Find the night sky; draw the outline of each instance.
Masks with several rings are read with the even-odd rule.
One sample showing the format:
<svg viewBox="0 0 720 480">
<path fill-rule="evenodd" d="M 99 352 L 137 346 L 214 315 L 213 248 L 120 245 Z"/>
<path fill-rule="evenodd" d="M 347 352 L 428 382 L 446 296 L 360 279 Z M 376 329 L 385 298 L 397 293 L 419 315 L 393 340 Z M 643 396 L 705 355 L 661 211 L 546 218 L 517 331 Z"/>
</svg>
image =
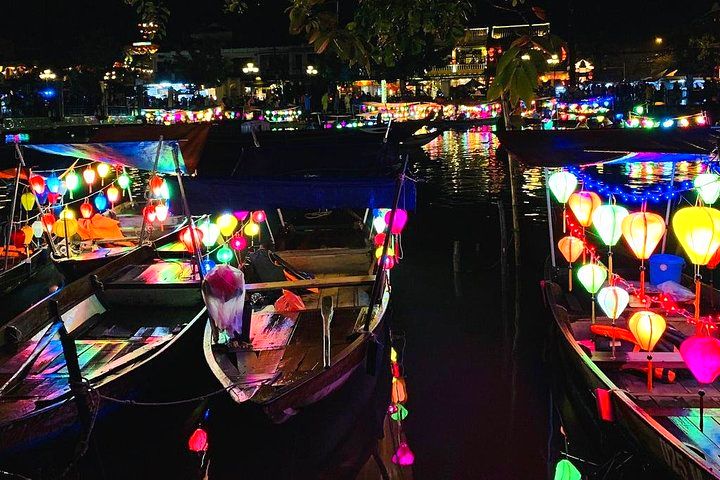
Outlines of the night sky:
<svg viewBox="0 0 720 480">
<path fill-rule="evenodd" d="M 42 63 L 59 64 L 86 62 L 103 62 L 111 58 L 120 58 L 122 46 L 138 38 L 135 26 L 138 19 L 133 9 L 120 0 L 6 0 L 3 4 L 4 18 L 3 27 L 0 31 L 0 62 L 37 60 Z M 574 21 L 577 40 L 601 45 L 622 42 L 636 42 L 659 35 L 664 36 L 692 25 L 693 20 L 710 8 L 712 1 L 672 1 L 610 0 L 596 1 L 574 0 L 539 0 L 535 2 L 546 9 L 554 32 L 566 39 L 568 35 L 568 2 L 574 3 Z M 222 0 L 167 0 L 171 13 L 167 38 L 160 44 L 165 47 L 187 43 L 191 32 L 211 28 L 211 24 L 221 24 L 233 31 L 235 46 L 261 46 L 303 41 L 287 33 L 288 20 L 285 11 L 289 0 L 255 0 L 247 13 L 239 15 L 225 14 L 222 10 Z M 477 25 L 517 22 L 515 15 L 494 8 L 485 0 L 476 0 L 476 11 L 472 22 Z M 349 11 L 353 2 L 341 1 Z"/>
</svg>

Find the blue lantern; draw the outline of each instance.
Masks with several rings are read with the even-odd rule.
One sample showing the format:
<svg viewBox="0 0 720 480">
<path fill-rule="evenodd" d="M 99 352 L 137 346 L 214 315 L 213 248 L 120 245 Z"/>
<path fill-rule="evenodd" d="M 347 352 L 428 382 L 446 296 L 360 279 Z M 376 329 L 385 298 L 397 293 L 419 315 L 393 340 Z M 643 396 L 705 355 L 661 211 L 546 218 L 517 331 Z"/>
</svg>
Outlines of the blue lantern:
<svg viewBox="0 0 720 480">
<path fill-rule="evenodd" d="M 201 269 L 204 275 L 206 275 L 216 267 L 216 263 L 212 260 L 208 258 L 205 258 L 201 263 Z"/>
<path fill-rule="evenodd" d="M 46 179 L 46 186 L 49 191 L 53 193 L 59 193 L 61 188 L 61 181 L 54 173 Z"/>
<path fill-rule="evenodd" d="M 95 206 L 98 211 L 103 211 L 107 209 L 108 201 L 108 200 L 106 196 L 103 192 L 100 192 L 95 196 L 94 201 Z"/>
</svg>

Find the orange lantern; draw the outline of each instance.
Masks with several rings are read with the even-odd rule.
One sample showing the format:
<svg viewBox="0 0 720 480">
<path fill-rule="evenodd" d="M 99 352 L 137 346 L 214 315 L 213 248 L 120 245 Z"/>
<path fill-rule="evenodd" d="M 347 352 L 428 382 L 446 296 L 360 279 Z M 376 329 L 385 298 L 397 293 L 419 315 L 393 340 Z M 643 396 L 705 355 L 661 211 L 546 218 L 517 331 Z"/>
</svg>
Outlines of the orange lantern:
<svg viewBox="0 0 720 480">
<path fill-rule="evenodd" d="M 107 189 L 106 194 L 113 208 L 120 198 L 120 191 L 116 186 L 112 185 Z"/>
<path fill-rule="evenodd" d="M 647 380 L 648 390 L 652 391 L 652 383 L 653 373 L 651 352 L 666 330 L 666 320 L 660 315 L 650 311 L 639 311 L 632 315 L 628 321 L 628 328 L 633 334 L 640 348 L 648 352 L 648 373 Z"/>
<path fill-rule="evenodd" d="M 596 208 L 600 206 L 601 202 L 600 198 L 596 193 L 588 191 L 581 191 L 572 194 L 568 200 L 568 205 L 581 226 L 588 227 L 592 224 L 592 215 Z"/>
<path fill-rule="evenodd" d="M 48 233 L 52 233 L 53 226 L 56 221 L 56 218 L 52 213 L 48 213 L 43 215 L 42 214 L 41 221 L 45 229 Z"/>
<path fill-rule="evenodd" d="M 188 252 L 195 254 L 196 246 L 200 246 L 203 236 L 203 232 L 198 228 L 189 226 L 181 231 L 180 235 L 180 239 L 186 248 Z"/>
<path fill-rule="evenodd" d="M 649 258 L 665 233 L 666 229 L 664 220 L 660 215 L 653 213 L 641 211 L 628 215 L 623 219 L 621 228 L 623 237 L 637 258 L 641 260 L 640 273 L 640 297 L 644 302 L 645 294 L 645 273 L 644 260 Z"/>
<path fill-rule="evenodd" d="M 407 401 L 407 393 L 406 384 L 404 378 L 400 377 L 401 378 L 392 377 L 391 394 L 391 400 L 393 404 L 403 403 Z"/>
<path fill-rule="evenodd" d="M 154 175 L 151 179 L 149 183 L 150 188 L 153 196 L 157 198 L 161 198 L 163 185 L 164 180 L 160 177 L 158 175 Z"/>
<path fill-rule="evenodd" d="M 561 253 L 568 262 L 568 290 L 572 292 L 572 264 L 580 255 L 584 250 L 584 242 L 579 238 L 572 236 L 567 236 L 562 238 L 558 242 L 558 248 Z"/>
</svg>

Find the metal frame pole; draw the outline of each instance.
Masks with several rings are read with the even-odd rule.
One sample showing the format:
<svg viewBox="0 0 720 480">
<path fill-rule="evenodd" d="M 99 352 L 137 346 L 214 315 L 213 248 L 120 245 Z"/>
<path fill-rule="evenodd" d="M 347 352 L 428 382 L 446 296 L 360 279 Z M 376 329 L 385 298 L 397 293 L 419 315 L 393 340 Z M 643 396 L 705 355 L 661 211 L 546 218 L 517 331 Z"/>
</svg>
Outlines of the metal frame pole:
<svg viewBox="0 0 720 480">
<path fill-rule="evenodd" d="M 179 146 L 177 143 L 172 143 L 172 155 L 175 166 L 177 179 L 181 198 L 190 230 L 192 240 L 194 247 L 194 256 L 197 264 L 200 281 L 205 277 L 201 267 L 202 263 L 201 253 L 202 245 L 195 233 L 195 227 L 183 185 L 181 168 L 180 168 L 178 152 Z"/>
<path fill-rule="evenodd" d="M 146 187 L 146 209 L 148 205 L 149 207 L 151 201 L 150 196 L 151 195 L 150 188 L 150 183 L 156 174 L 160 155 L 163 145 L 163 138 L 162 134 L 159 138 L 155 157 L 152 171 Z M 142 218 L 141 229 L 139 235 L 138 244 L 139 246 L 143 245 L 146 228 L 146 219 L 144 209 L 143 209 L 142 213 Z"/>
<path fill-rule="evenodd" d="M 545 190 L 547 213 L 548 230 L 550 245 L 551 263 L 553 268 L 556 268 L 556 258 L 555 251 L 554 232 L 552 218 L 551 202 L 549 188 L 548 184 L 549 172 L 547 167 L 543 167 L 544 174 L 545 180 Z"/>
<path fill-rule="evenodd" d="M 11 210 L 9 218 L 7 232 L 5 237 L 4 266 L 4 270 L 7 270 L 9 255 L 9 248 L 13 226 L 16 208 L 19 185 L 22 166 L 22 161 L 19 159 L 14 184 L 14 190 L 11 205 Z"/>
<path fill-rule="evenodd" d="M 665 221 L 666 227 L 669 223 L 669 220 L 672 201 L 673 196 L 669 196 L 667 202 L 665 216 Z M 670 179 L 671 193 L 674 189 L 674 181 L 676 170 L 676 163 L 673 161 L 672 166 Z M 667 234 L 667 227 L 663 236 L 661 253 L 665 253 L 666 248 Z"/>
</svg>

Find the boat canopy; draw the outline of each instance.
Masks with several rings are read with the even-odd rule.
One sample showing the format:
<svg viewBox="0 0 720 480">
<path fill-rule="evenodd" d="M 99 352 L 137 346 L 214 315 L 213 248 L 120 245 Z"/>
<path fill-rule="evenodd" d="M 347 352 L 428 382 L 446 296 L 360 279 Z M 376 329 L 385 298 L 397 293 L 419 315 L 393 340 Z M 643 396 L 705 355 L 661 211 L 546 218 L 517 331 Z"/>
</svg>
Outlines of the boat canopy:
<svg viewBox="0 0 720 480">
<path fill-rule="evenodd" d="M 497 132 L 502 146 L 515 155 L 524 163 L 531 166 L 554 167 L 573 165 L 585 165 L 615 161 L 626 161 L 630 162 L 643 161 L 670 162 L 701 160 L 705 159 L 717 145 L 718 133 L 710 128 L 669 129 L 602 129 L 545 131 L 535 130 L 511 131 Z"/>
<path fill-rule="evenodd" d="M 158 147 L 158 141 L 143 141 L 141 142 L 121 142 L 68 144 L 64 143 L 56 144 L 36 144 L 26 145 L 27 148 L 50 154 L 83 159 L 93 161 L 101 161 L 113 165 L 119 165 L 137 168 L 141 170 L 152 171 Z M 178 158 L 180 167 L 183 173 L 187 173 L 187 169 L 177 140 L 163 141 L 157 167 L 157 171 L 161 173 L 175 173 L 175 168 L 172 151 L 174 145 L 178 145 Z"/>
<path fill-rule="evenodd" d="M 257 178 L 251 179 L 190 177 L 183 181 L 190 208 L 193 214 L 200 214 L 212 211 L 231 211 L 240 208 L 251 210 L 271 208 L 280 208 L 302 210 L 348 208 L 393 208 L 397 186 L 397 179 L 390 177 L 371 177 L 359 178 L 337 177 L 281 178 Z M 399 206 L 407 210 L 415 210 L 416 192 L 414 181 L 406 180 L 403 185 Z"/>
</svg>

